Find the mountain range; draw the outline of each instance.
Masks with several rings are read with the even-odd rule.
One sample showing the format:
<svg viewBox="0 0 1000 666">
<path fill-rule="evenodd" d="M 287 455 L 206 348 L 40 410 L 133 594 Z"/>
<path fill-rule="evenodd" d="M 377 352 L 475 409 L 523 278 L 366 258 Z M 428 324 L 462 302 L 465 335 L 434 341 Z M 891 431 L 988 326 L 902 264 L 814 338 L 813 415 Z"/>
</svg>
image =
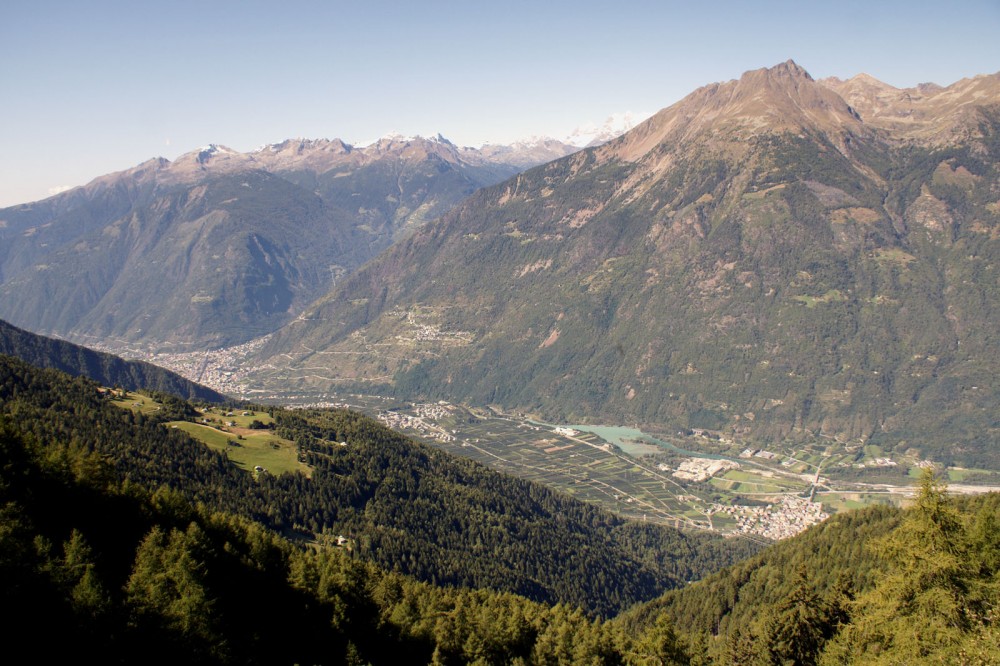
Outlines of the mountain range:
<svg viewBox="0 0 1000 666">
<path fill-rule="evenodd" d="M 84 342 L 184 351 L 235 345 L 273 333 L 246 362 L 247 389 L 320 395 L 349 387 L 409 398 L 425 397 L 494 405 L 564 422 L 636 423 L 655 433 L 698 428 L 759 442 L 829 438 L 848 445 L 871 444 L 949 464 L 995 465 L 1000 391 L 996 354 L 998 219 L 997 169 L 1000 84 L 997 74 L 900 90 L 865 75 L 815 80 L 793 60 L 699 89 L 611 141 L 579 151 L 558 141 L 461 149 L 445 139 L 389 136 L 361 149 L 337 140 L 290 140 L 245 154 L 212 145 L 169 162 L 160 158 L 49 199 L 0 211 L 0 315 L 20 327 Z"/>
<path fill-rule="evenodd" d="M 478 191 L 444 216 L 425 225 L 352 275 L 274 335 L 255 359 L 250 385 L 319 393 L 346 386 L 409 397 L 421 396 L 496 405 L 566 422 L 640 423 L 661 431 L 700 427 L 762 442 L 830 437 L 843 443 L 872 443 L 949 463 L 996 464 L 1000 391 L 996 333 L 1000 252 L 1000 172 L 1000 75 L 979 76 L 947 86 L 899 90 L 866 76 L 818 81 L 790 61 L 699 89 L 611 142 L 555 160 Z"/>
<path fill-rule="evenodd" d="M 290 140 L 244 154 L 213 144 L 169 161 L 161 157 L 45 200 L 0 210 L 0 313 L 12 323 L 31 330 L 87 342 L 115 340 L 174 350 L 200 349 L 237 344 L 274 330 L 327 290 L 342 276 L 427 220 L 438 216 L 480 187 L 500 181 L 521 170 L 576 150 L 574 146 L 551 140 L 475 149 L 457 147 L 440 136 L 432 138 L 389 136 L 362 148 L 336 140 Z"/>
</svg>

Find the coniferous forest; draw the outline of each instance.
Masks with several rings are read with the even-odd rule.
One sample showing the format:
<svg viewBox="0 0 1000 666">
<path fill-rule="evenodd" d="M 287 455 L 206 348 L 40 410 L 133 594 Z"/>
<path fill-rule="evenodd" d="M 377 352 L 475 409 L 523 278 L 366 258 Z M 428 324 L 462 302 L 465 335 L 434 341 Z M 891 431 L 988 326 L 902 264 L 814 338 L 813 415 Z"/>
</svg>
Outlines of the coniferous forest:
<svg viewBox="0 0 1000 666">
<path fill-rule="evenodd" d="M 0 366 L 1 411 L 38 441 L 56 441 L 105 460 L 116 478 L 153 490 L 164 486 L 176 490 L 188 500 L 255 521 L 272 530 L 305 540 L 324 535 L 348 535 L 358 557 L 435 584 L 491 588 L 515 592 L 546 603 L 567 602 L 604 617 L 738 560 L 760 548 L 756 544 L 676 531 L 652 524 L 634 524 L 534 484 L 498 474 L 481 466 L 414 442 L 359 414 L 344 411 L 308 412 L 275 410 L 277 432 L 298 442 L 301 457 L 311 464 L 311 476 L 296 474 L 254 476 L 236 468 L 225 457 L 163 423 L 195 414 L 190 404 L 160 393 L 164 408 L 152 417 L 112 406 L 94 383 L 4 358 Z"/>
<path fill-rule="evenodd" d="M 955 500 L 928 473 L 915 505 L 904 512 L 882 506 L 839 515 L 799 536 L 764 549 L 622 521 L 523 481 L 516 481 L 411 442 L 361 415 L 340 411 L 275 411 L 277 428 L 294 437 L 313 474 L 253 477 L 161 421 L 192 414 L 192 404 L 160 394 L 165 414 L 152 418 L 113 406 L 94 382 L 0 356 L 0 444 L 4 463 L 0 475 L 0 572 L 7 633 L 17 650 L 43 662 L 89 659 L 129 663 L 838 664 L 995 663 L 1000 647 L 996 625 L 1000 559 L 1000 499 L 993 495 Z M 347 546 L 337 547 L 332 534 L 348 534 Z"/>
</svg>

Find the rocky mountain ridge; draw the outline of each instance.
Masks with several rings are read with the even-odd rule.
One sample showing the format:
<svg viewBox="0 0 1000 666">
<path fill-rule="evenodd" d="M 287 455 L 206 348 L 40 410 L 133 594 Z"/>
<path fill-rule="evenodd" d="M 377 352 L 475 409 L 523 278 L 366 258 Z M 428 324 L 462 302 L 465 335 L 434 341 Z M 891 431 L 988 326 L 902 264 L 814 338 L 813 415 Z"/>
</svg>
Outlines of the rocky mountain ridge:
<svg viewBox="0 0 1000 666">
<path fill-rule="evenodd" d="M 226 402 L 227 398 L 221 394 L 150 363 L 126 360 L 60 340 L 39 336 L 12 326 L 0 319 L 0 354 L 17 358 L 37 368 L 51 368 L 75 377 L 83 376 L 93 380 L 105 387 L 115 387 L 131 391 L 141 390 L 165 392 L 180 398 L 218 403 Z"/>
<path fill-rule="evenodd" d="M 845 81 L 833 77 L 820 80 L 820 84 L 836 92 L 858 113 L 865 123 L 890 131 L 896 138 L 939 146 L 961 138 L 961 132 L 978 112 L 978 108 L 995 100 L 997 88 L 1000 84 L 1000 74 L 982 75 L 964 79 L 946 87 L 931 83 L 921 84 L 913 88 L 900 89 L 884 83 L 866 74 L 860 74 Z"/>
</svg>

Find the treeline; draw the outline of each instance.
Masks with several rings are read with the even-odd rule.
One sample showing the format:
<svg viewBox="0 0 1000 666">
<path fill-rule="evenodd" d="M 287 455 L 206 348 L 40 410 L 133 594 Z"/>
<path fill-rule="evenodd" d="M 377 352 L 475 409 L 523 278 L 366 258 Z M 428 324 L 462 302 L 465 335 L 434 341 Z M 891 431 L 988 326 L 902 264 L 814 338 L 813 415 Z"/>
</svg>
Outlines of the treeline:
<svg viewBox="0 0 1000 666">
<path fill-rule="evenodd" d="M 344 535 L 352 541 L 353 553 L 382 567 L 442 585 L 495 589 L 518 593 L 537 601 L 577 605 L 593 616 L 610 617 L 636 602 L 648 600 L 686 580 L 696 579 L 757 551 L 756 544 L 703 535 L 689 535 L 663 526 L 634 524 L 531 483 L 501 475 L 482 466 L 411 441 L 364 416 L 346 411 L 298 412 L 275 410 L 277 433 L 298 441 L 305 459 L 313 466 L 311 476 L 291 475 L 253 477 L 177 429 L 166 428 L 154 418 L 111 406 L 88 380 L 30 367 L 13 359 L 0 356 L 0 410 L 38 441 L 58 442 L 105 459 L 116 478 L 146 488 L 171 487 L 188 500 L 255 521 L 294 538 L 313 539 L 318 535 Z"/>
<path fill-rule="evenodd" d="M 53 368 L 75 376 L 86 376 L 108 387 L 119 387 L 129 390 L 144 389 L 168 393 L 188 399 L 222 403 L 228 399 L 218 392 L 190 381 L 170 371 L 152 364 L 139 361 L 127 361 L 113 355 L 99 352 L 61 340 L 50 338 L 25 331 L 0 320 L 0 353 L 16 357 L 36 367 Z"/>
</svg>

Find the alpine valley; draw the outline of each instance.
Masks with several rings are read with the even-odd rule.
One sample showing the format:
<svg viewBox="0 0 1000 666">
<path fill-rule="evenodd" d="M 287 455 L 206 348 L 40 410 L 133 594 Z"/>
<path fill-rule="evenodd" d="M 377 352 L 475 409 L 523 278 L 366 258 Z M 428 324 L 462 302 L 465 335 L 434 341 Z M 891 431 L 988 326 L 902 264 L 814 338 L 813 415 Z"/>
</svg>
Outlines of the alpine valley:
<svg viewBox="0 0 1000 666">
<path fill-rule="evenodd" d="M 443 138 L 387 137 L 365 148 L 327 140 L 290 140 L 246 154 L 211 145 L 174 160 L 156 159 L 43 201 L 0 210 L 0 320 L 0 377 L 0 603 L 12 652 L 42 662 L 241 664 L 504 664 L 697 665 L 996 664 L 1000 656 L 1000 493 L 1000 440 L 1000 74 L 899 90 L 866 76 L 818 80 L 790 61 L 700 89 L 610 141 L 593 127 L 582 149 L 555 140 L 461 149 Z M 184 375 L 80 347 L 76 344 L 136 353 Z"/>
</svg>

